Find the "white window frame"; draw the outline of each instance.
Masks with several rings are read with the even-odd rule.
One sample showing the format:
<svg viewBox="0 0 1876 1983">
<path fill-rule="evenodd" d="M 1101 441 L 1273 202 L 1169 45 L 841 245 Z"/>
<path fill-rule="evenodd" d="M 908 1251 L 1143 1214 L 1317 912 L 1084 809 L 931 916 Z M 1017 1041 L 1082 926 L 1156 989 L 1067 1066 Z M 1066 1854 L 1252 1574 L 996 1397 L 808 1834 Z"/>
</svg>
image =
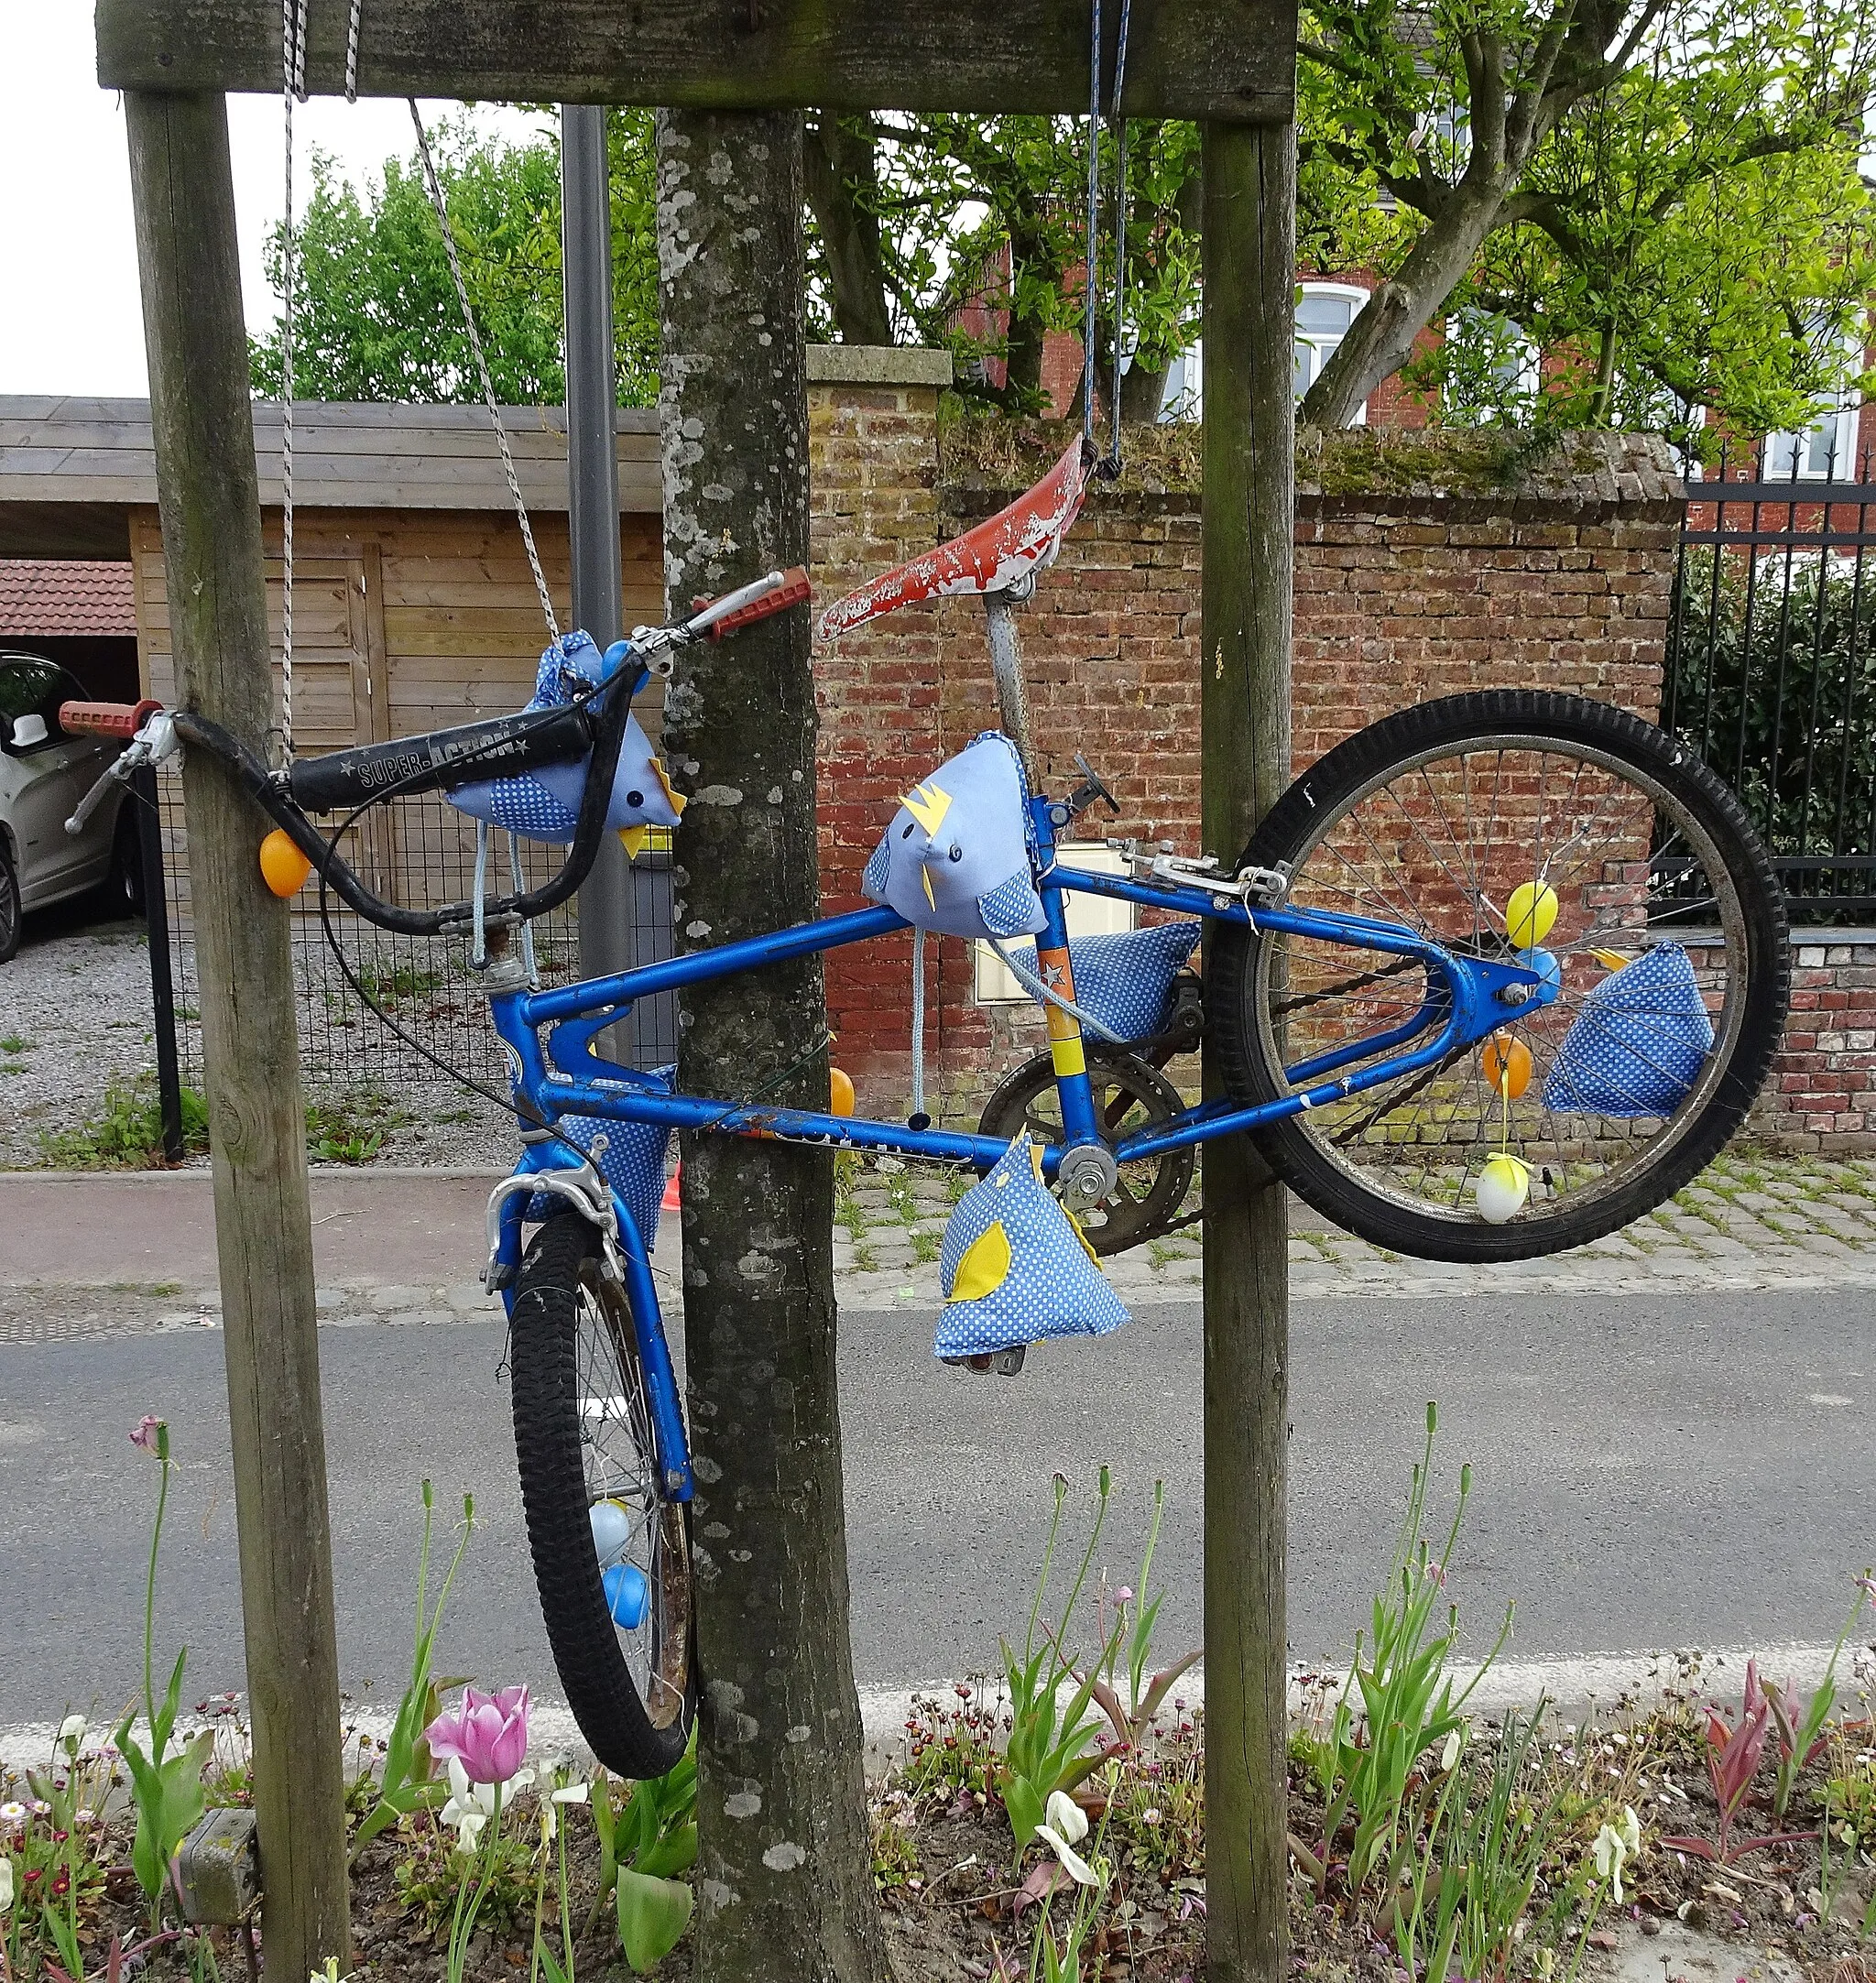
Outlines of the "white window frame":
<svg viewBox="0 0 1876 1983">
<path fill-rule="evenodd" d="M 1161 422 L 1202 419 L 1204 405 L 1204 352 L 1202 336 L 1192 343 L 1169 370 L 1166 391 L 1158 418 Z M 1372 291 L 1353 284 L 1311 279 L 1298 285 L 1303 295 L 1322 295 L 1354 302 L 1349 328 L 1371 298 Z M 1368 406 L 1364 400 L 1348 424 L 1364 426 L 1368 420 Z M 1320 341 L 1297 332 L 1292 343 L 1316 348 Z M 1313 385 L 1325 359 L 1319 359 L 1308 384 Z"/>
<path fill-rule="evenodd" d="M 1761 477 L 1767 482 L 1794 480 L 1798 482 L 1849 481 L 1857 477 L 1856 446 L 1862 400 L 1854 387 L 1849 387 L 1819 406 L 1817 417 L 1802 430 L 1768 433 L 1761 453 Z M 1846 332 L 1842 347 L 1859 371 L 1862 369 L 1867 354 L 1860 329 Z M 1824 436 L 1826 461 L 1822 466 L 1811 465 L 1812 440 Z M 1779 468 L 1772 465 L 1773 452 L 1792 448 L 1793 461 Z"/>
</svg>

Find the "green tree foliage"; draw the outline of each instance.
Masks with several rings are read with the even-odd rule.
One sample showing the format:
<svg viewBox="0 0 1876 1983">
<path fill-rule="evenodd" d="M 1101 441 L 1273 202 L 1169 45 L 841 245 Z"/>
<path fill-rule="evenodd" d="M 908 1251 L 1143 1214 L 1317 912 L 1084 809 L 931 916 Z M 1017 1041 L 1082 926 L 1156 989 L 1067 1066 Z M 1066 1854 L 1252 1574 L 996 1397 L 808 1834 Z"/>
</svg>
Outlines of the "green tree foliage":
<svg viewBox="0 0 1876 1983">
<path fill-rule="evenodd" d="M 1304 401 L 1305 419 L 1343 425 L 1380 379 L 1409 363 L 1414 337 L 1445 311 L 1463 310 L 1454 350 L 1415 371 L 1459 412 L 1518 412 L 1568 425 L 1630 423 L 1691 430 L 1703 407 L 1751 431 L 1799 421 L 1858 365 L 1845 356 L 1871 284 L 1872 209 L 1858 171 L 1863 116 L 1876 82 L 1876 25 L 1861 0 L 1309 0 L 1301 50 L 1303 242 L 1312 266 L 1378 267 L 1385 278 Z M 1534 404 L 1507 361 L 1506 327 L 1515 323 L 1540 348 L 1581 361 Z"/>
<path fill-rule="evenodd" d="M 312 190 L 297 229 L 295 390 L 300 398 L 374 401 L 463 401 L 481 396 L 437 221 L 414 154 L 408 161 L 387 159 L 380 179 L 362 196 L 317 153 L 312 159 Z M 478 134 L 466 122 L 443 127 L 431 137 L 450 222 L 497 396 L 506 403 L 559 403 L 564 399 L 560 169 L 556 128 L 521 145 Z M 621 404 L 649 404 L 657 395 L 658 316 L 650 113 L 616 110 L 609 121 L 615 281 L 615 340 Z M 278 323 L 251 343 L 252 378 L 256 392 L 278 394 L 281 337 Z M 269 278 L 278 289 L 284 238 L 278 231 L 267 252 Z"/>
<path fill-rule="evenodd" d="M 946 114 L 810 119 L 807 193 L 813 221 L 810 267 L 825 326 L 850 342 L 879 342 L 881 330 L 952 348 L 969 376 L 986 356 L 1007 361 L 1007 383 L 969 388 L 1012 413 L 1039 408 L 1043 339 L 1050 331 L 1082 328 L 1085 221 L 1085 123 L 1035 114 L 984 118 Z M 1149 419 L 1157 410 L 1166 370 L 1196 333 L 1198 254 L 1198 133 L 1192 124 L 1140 123 L 1129 129 L 1127 301 L 1129 369 L 1123 387 L 1124 414 Z M 1111 212 L 1118 153 L 1112 135 L 1104 133 L 1102 167 L 1107 193 L 1096 272 L 1100 289 L 1096 341 L 1106 377 L 1113 343 Z M 975 300 L 1008 315 L 1007 329 L 995 338 L 974 337 L 955 322 L 961 307 Z"/>
</svg>

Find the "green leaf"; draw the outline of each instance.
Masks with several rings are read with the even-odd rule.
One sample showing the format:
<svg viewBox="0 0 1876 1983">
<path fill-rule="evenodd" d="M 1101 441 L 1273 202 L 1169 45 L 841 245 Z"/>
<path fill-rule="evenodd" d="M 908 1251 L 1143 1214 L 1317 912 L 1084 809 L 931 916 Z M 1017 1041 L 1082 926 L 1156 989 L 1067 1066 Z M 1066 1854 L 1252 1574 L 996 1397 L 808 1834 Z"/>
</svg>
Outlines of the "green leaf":
<svg viewBox="0 0 1876 1983">
<path fill-rule="evenodd" d="M 694 1909 L 694 1894 L 688 1883 L 649 1876 L 632 1869 L 623 1869 L 618 1875 L 616 1910 L 621 1944 L 634 1973 L 645 1974 L 675 1946 L 689 1923 Z"/>
<path fill-rule="evenodd" d="M 1043 1798 L 1027 1777 L 1013 1772 L 1007 1775 L 1003 1787 L 1003 1799 L 1019 1851 L 1031 1842 L 1045 1815 Z"/>
</svg>

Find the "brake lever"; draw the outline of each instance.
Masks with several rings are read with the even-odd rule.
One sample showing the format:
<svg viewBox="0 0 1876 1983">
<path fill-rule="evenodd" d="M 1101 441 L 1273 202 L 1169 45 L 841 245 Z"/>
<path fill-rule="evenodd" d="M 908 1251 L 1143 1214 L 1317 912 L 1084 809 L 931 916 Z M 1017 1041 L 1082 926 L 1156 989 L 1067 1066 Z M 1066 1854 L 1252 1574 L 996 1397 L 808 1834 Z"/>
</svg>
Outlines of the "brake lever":
<svg viewBox="0 0 1876 1983">
<path fill-rule="evenodd" d="M 168 712 L 158 711 L 151 715 L 135 738 L 97 779 L 64 824 L 68 835 L 79 836 L 113 782 L 127 783 L 134 772 L 147 765 L 160 765 L 180 747 L 173 722 Z"/>
<path fill-rule="evenodd" d="M 1092 768 L 1084 755 L 1077 753 L 1074 760 L 1085 781 L 1067 798 L 1066 804 L 1071 817 L 1076 817 L 1098 801 L 1106 802 L 1112 816 L 1118 817 L 1122 810 L 1120 803 L 1111 790 Z"/>
</svg>

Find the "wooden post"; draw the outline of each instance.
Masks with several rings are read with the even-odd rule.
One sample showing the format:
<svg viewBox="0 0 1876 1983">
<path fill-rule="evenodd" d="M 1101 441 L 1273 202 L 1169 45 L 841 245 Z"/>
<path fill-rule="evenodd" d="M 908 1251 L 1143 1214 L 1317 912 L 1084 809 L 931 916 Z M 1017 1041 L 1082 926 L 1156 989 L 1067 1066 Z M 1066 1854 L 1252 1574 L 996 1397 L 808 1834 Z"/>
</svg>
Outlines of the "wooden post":
<svg viewBox="0 0 1876 1983">
<path fill-rule="evenodd" d="M 887 1972 L 871 1866 L 850 1644 L 832 1261 L 833 1162 L 824 1149 L 688 1134 L 683 1148 L 684 1335 L 698 1494 L 694 1513 L 700 1678 L 698 1983 L 872 1983 Z M 806 559 L 808 437 L 803 354 L 801 121 L 796 114 L 660 112 L 658 128 L 665 556 L 671 608 Z M 684 949 L 721 944 L 818 914 L 814 695 L 806 607 L 682 650 L 666 704 L 664 748 L 689 797 L 675 846 L 676 925 Z M 822 963 L 818 956 L 681 992 L 680 1082 L 692 1093 L 824 1108 L 829 1093 Z"/>
<path fill-rule="evenodd" d="M 350 1951 L 336 1648 L 305 1145 L 287 908 L 264 887 L 256 854 L 265 826 L 226 771 L 194 750 L 183 766 L 198 964 L 254 1754 L 253 1781 L 266 1889 L 263 1916 L 268 1974 L 296 1983 L 333 1956 L 344 1970 Z M 125 101 L 167 583 L 180 700 L 262 751 L 272 702 L 256 463 L 224 99 L 218 94 L 129 93 Z"/>
<path fill-rule="evenodd" d="M 1287 1234 L 1284 1193 L 1244 1138 L 1207 1144 L 1203 1160 L 1205 1746 L 1207 1829 L 1207 1973 L 1211 1983 L 1283 1983 L 1287 1977 L 1285 1510 L 1288 1393 Z M 1204 848 L 1232 864 L 1290 778 L 1289 684 L 1293 527 L 1292 318 L 1295 171 L 1292 125 L 1209 125 L 1203 131 L 1205 381 L 1202 689 Z"/>
</svg>

